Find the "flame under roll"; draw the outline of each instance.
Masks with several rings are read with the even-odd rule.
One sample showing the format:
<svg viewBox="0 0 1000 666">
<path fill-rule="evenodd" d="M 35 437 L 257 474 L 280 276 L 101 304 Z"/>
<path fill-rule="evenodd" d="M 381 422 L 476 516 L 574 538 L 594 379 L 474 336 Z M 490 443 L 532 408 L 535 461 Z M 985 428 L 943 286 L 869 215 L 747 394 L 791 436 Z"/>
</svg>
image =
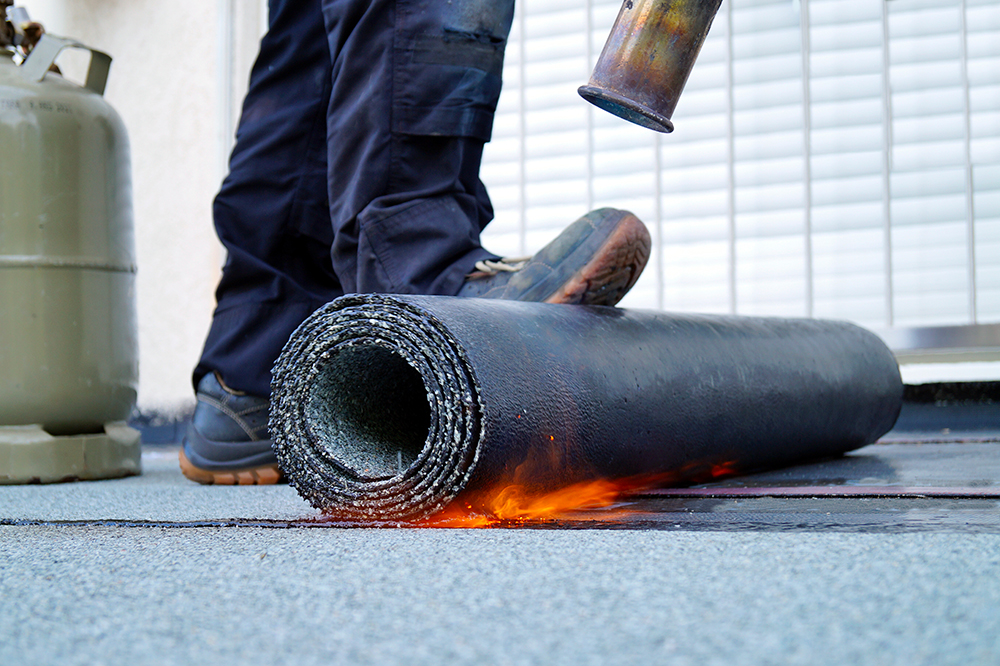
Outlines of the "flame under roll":
<svg viewBox="0 0 1000 666">
<path fill-rule="evenodd" d="M 852 324 L 830 321 L 690 315 L 605 308 L 427 296 L 354 295 L 340 298 L 317 311 L 293 334 L 273 369 L 271 431 L 279 462 L 298 491 L 316 507 L 342 517 L 379 520 L 415 519 L 432 515 L 460 496 L 467 502 L 515 484 L 525 492 L 543 493 L 593 479 L 629 479 L 680 483 L 710 478 L 720 469 L 746 471 L 839 454 L 871 443 L 892 427 L 901 407 L 902 385 L 895 359 L 878 337 Z"/>
</svg>

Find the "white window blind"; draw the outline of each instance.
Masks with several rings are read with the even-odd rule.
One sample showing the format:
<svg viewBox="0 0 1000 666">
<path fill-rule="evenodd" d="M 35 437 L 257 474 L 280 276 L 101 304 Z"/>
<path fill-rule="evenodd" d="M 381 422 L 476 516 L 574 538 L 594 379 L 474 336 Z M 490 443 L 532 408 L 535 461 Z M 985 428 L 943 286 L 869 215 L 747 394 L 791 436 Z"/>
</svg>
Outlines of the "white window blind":
<svg viewBox="0 0 1000 666">
<path fill-rule="evenodd" d="M 631 125 L 583 102 L 575 89 L 587 81 L 620 6 L 618 0 L 526 0 L 519 3 L 505 64 L 505 87 L 482 173 L 496 208 L 496 219 L 484 235 L 484 245 L 509 256 L 535 252 L 578 215 L 598 206 L 628 207 L 648 222 L 655 239 L 651 264 L 623 305 L 677 310 L 845 318 L 876 327 L 1000 322 L 1000 2 L 980 0 L 724 0 L 673 118 L 676 130 L 665 136 Z"/>
</svg>

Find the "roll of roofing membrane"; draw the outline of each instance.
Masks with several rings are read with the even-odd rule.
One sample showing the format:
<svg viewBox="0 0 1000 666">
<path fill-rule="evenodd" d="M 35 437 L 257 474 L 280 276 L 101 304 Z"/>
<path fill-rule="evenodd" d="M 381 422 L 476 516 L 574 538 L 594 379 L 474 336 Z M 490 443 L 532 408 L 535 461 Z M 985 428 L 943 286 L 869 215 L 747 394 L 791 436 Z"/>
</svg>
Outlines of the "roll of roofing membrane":
<svg viewBox="0 0 1000 666">
<path fill-rule="evenodd" d="M 705 480 L 720 472 L 749 471 L 839 454 L 873 442 L 892 427 L 901 408 L 902 386 L 896 359 L 877 336 L 855 325 L 833 321 L 678 314 L 621 309 L 428 296 L 353 295 L 339 298 L 314 313 L 291 337 L 273 369 L 270 429 L 279 463 L 301 495 L 316 507 L 342 518 L 377 520 L 415 519 L 433 514 L 461 495 L 464 500 L 514 483 L 538 494 L 592 479 L 629 479 L 639 483 L 679 484 Z"/>
</svg>

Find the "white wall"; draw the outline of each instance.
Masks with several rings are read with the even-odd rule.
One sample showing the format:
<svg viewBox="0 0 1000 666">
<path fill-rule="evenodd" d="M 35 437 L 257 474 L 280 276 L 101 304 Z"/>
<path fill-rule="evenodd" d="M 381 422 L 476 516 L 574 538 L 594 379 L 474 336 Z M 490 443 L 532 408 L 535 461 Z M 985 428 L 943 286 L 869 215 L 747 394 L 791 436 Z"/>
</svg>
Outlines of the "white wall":
<svg viewBox="0 0 1000 666">
<path fill-rule="evenodd" d="M 176 411 L 193 404 L 190 373 L 198 358 L 214 305 L 214 290 L 225 254 L 212 228 L 211 203 L 223 175 L 235 119 L 262 26 L 261 3 L 241 0 L 189 3 L 171 3 L 152 0 L 24 0 L 18 3 L 54 34 L 71 37 L 110 54 L 114 59 L 105 97 L 123 118 L 131 140 L 138 273 L 137 286 L 140 357 L 139 407 L 143 410 Z M 83 81 L 89 57 L 82 52 L 66 53 L 58 60 L 69 80 Z"/>
</svg>

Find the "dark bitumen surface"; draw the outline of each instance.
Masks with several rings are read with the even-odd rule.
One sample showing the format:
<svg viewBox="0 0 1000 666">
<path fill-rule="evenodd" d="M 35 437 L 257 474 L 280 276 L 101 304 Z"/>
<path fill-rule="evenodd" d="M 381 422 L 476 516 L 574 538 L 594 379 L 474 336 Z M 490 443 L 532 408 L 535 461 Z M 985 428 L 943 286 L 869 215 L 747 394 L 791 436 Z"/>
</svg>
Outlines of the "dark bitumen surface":
<svg viewBox="0 0 1000 666">
<path fill-rule="evenodd" d="M 202 487 L 180 476 L 173 447 L 147 449 L 144 476 L 114 481 L 0 488 L 0 664 L 272 663 L 319 664 L 760 664 L 999 664 L 1000 652 L 1000 499 L 971 496 L 1000 486 L 1000 443 L 883 444 L 867 447 L 844 458 L 719 482 L 703 490 L 753 492 L 760 496 L 631 497 L 608 509 L 530 525 L 536 529 L 331 529 L 290 487 Z M 860 497 L 772 497 L 769 491 L 814 487 L 887 490 Z M 952 497 L 927 497 L 908 491 L 914 487 L 951 489 Z"/>
</svg>

